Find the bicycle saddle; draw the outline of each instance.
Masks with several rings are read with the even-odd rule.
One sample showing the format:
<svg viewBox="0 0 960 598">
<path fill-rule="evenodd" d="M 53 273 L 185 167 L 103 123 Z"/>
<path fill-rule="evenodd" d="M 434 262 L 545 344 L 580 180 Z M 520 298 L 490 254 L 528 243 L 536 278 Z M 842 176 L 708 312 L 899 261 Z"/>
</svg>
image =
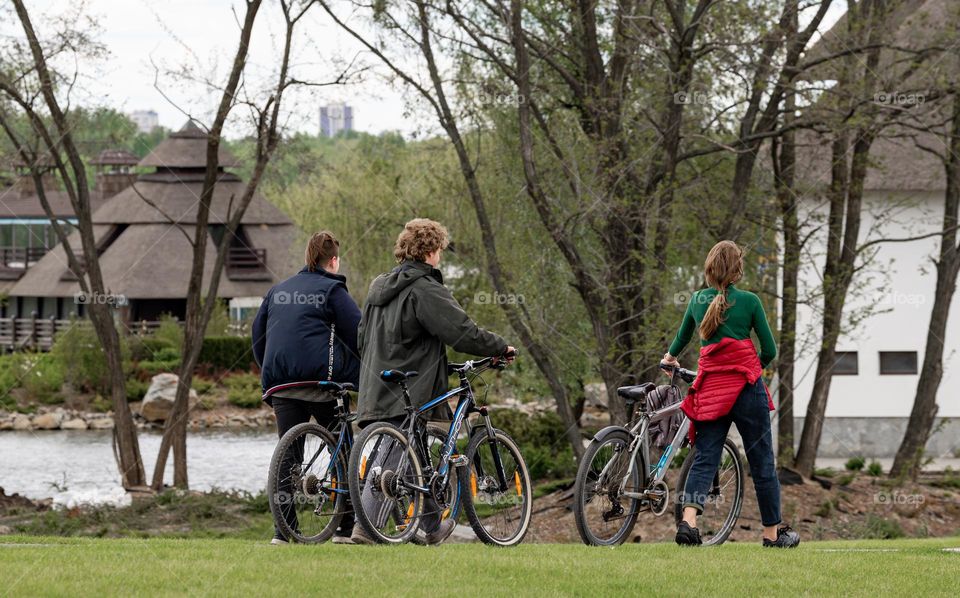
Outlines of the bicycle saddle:
<svg viewBox="0 0 960 598">
<path fill-rule="evenodd" d="M 321 381 L 316 384 L 320 389 L 332 392 L 337 392 L 352 391 L 356 389 L 352 383 L 339 383 L 331 381 Z"/>
<path fill-rule="evenodd" d="M 380 374 L 381 379 L 388 382 L 393 382 L 395 383 L 403 381 L 407 379 L 415 377 L 418 375 L 418 371 L 410 371 L 404 372 L 397 370 L 383 370 Z"/>
<path fill-rule="evenodd" d="M 648 382 L 644 384 L 620 387 L 617 390 L 617 394 L 622 398 L 629 401 L 637 401 L 646 396 L 650 392 L 656 388 L 656 385 Z"/>
</svg>

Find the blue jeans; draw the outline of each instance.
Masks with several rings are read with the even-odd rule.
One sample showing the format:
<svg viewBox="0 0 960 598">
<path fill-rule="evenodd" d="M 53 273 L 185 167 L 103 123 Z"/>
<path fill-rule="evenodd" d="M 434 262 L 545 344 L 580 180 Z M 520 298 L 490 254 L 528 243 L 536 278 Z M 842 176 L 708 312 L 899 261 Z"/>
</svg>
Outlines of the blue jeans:
<svg viewBox="0 0 960 598">
<path fill-rule="evenodd" d="M 772 526 L 781 523 L 780 486 L 776 471 L 767 395 L 762 380 L 758 379 L 754 385 L 746 385 L 729 413 L 725 416 L 716 420 L 695 422 L 695 446 L 694 461 L 689 472 L 683 495 L 683 507 L 694 507 L 700 514 L 718 468 L 723 446 L 731 423 L 735 423 L 742 439 L 754 484 L 763 526 Z"/>
</svg>

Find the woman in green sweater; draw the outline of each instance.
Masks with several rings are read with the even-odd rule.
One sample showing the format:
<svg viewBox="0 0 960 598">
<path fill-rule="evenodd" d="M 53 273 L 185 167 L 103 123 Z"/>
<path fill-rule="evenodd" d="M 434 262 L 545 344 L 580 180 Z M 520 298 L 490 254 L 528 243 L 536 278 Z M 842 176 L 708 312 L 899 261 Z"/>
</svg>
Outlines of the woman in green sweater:
<svg viewBox="0 0 960 598">
<path fill-rule="evenodd" d="M 743 251 L 732 241 L 721 241 L 712 248 L 705 261 L 704 274 L 709 287 L 695 292 L 690 299 L 680 328 L 661 365 L 668 368 L 678 366 L 676 357 L 690 341 L 695 331 L 699 333 L 701 350 L 697 377 L 682 408 L 694 422 L 696 452 L 683 494 L 683 519 L 678 526 L 676 542 L 681 545 L 700 545 L 701 540 L 697 522 L 719 464 L 722 448 L 731 424 L 735 423 L 743 441 L 757 496 L 763 527 L 763 545 L 771 547 L 793 547 L 799 544 L 799 535 L 787 526 L 781 526 L 780 487 L 776 472 L 769 413 L 773 406 L 761 376 L 762 370 L 776 357 L 776 345 L 760 300 L 755 294 L 738 289 L 733 285 L 743 277 Z M 760 343 L 759 356 L 752 343 L 751 332 L 755 332 Z"/>
</svg>

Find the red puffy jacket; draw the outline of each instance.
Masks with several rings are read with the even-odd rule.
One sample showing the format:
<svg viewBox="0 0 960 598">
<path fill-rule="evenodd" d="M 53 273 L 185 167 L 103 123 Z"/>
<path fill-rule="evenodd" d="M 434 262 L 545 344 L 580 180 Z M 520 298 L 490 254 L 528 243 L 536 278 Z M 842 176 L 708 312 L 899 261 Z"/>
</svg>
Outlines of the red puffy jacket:
<svg viewBox="0 0 960 598">
<path fill-rule="evenodd" d="M 728 414 L 746 385 L 755 383 L 762 373 L 762 368 L 755 348 L 750 338 L 738 340 L 731 338 L 724 338 L 720 342 L 702 347 L 699 358 L 697 375 L 680 408 L 692 420 L 690 428 L 690 442 L 695 439 L 694 422 L 716 420 Z M 767 393 L 770 411 L 775 409 L 768 389 L 764 387 Z"/>
</svg>

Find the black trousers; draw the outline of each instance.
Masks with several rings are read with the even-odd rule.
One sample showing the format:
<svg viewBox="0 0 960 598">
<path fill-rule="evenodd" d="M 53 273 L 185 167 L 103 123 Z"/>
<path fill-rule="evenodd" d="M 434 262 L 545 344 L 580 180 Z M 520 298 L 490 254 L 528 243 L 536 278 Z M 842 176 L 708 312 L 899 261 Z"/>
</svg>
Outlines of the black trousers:
<svg viewBox="0 0 960 598">
<path fill-rule="evenodd" d="M 421 529 L 427 533 L 431 533 L 439 528 L 441 521 L 441 510 L 439 504 L 428 494 L 423 497 L 424 504 L 421 517 Z M 407 416 L 397 416 L 392 418 L 385 418 L 379 421 L 390 423 L 399 428 L 406 434 L 406 430 L 402 427 Z M 426 434 L 422 434 L 420 438 L 421 446 L 426 446 Z M 376 422 L 370 421 L 360 425 L 361 428 Z"/>
<path fill-rule="evenodd" d="M 285 433 L 295 426 L 309 421 L 311 417 L 320 425 L 330 430 L 336 425 L 335 416 L 336 403 L 332 401 L 309 401 L 277 397 L 273 397 L 272 403 L 276 418 L 278 430 L 278 437 L 282 438 Z M 347 506 L 348 511 L 341 520 L 337 535 L 350 535 L 354 524 L 353 514 L 348 501 Z M 284 509 L 284 517 L 292 529 L 298 529 L 298 520 L 295 508 Z M 294 463 L 294 455 L 288 453 L 288 460 L 281 465 L 281 472 L 288 472 Z M 281 475 L 287 480 L 286 487 L 279 487 L 278 491 L 291 496 L 293 491 L 290 485 L 289 476 Z M 283 539 L 283 535 L 277 527 L 275 531 L 275 537 Z M 303 450 L 301 445 L 299 453 Z"/>
</svg>

